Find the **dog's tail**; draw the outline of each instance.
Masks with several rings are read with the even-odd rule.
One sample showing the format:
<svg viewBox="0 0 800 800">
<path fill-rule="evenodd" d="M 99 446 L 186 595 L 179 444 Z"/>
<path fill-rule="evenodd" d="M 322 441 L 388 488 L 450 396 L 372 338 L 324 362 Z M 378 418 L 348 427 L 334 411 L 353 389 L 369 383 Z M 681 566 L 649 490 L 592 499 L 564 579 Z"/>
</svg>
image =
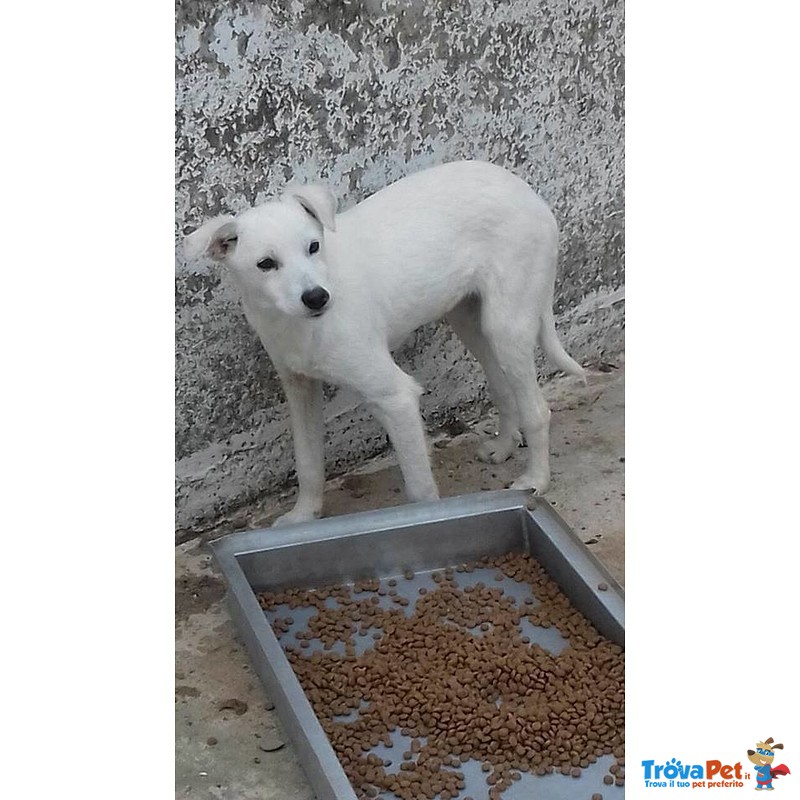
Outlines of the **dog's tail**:
<svg viewBox="0 0 800 800">
<path fill-rule="evenodd" d="M 548 305 L 543 312 L 539 334 L 539 342 L 545 354 L 552 364 L 568 374 L 580 378 L 585 385 L 587 381 L 584 369 L 573 359 L 567 353 L 560 342 L 555 325 L 555 320 L 551 304 Z"/>
</svg>

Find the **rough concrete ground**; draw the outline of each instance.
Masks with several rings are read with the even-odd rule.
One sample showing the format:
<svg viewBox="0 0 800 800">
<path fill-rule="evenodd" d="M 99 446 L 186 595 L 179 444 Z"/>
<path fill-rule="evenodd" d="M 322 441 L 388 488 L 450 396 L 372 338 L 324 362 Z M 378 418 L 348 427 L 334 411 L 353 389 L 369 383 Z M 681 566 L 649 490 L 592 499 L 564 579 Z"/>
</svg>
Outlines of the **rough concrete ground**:
<svg viewBox="0 0 800 800">
<path fill-rule="evenodd" d="M 291 496 L 267 498 L 200 539 L 178 546 L 176 556 L 176 797 L 248 800 L 310 800 L 314 798 L 290 743 L 271 751 L 282 739 L 280 724 L 238 638 L 223 603 L 225 587 L 209 556 L 204 542 L 237 529 L 262 527 L 292 504 Z M 624 584 L 624 368 L 608 367 L 609 371 L 591 373 L 586 388 L 569 379 L 555 380 L 544 387 L 552 410 L 551 441 L 553 483 L 546 497 L 618 580 Z M 494 420 L 491 415 L 472 424 L 454 422 L 449 429 L 431 432 L 434 470 L 442 497 L 505 487 L 521 470 L 524 450 L 502 465 L 485 465 L 475 459 L 475 446 L 485 432 L 493 430 Z M 334 515 L 403 503 L 400 474 L 390 457 L 384 457 L 347 476 L 331 481 L 326 490 L 325 515 Z"/>
</svg>

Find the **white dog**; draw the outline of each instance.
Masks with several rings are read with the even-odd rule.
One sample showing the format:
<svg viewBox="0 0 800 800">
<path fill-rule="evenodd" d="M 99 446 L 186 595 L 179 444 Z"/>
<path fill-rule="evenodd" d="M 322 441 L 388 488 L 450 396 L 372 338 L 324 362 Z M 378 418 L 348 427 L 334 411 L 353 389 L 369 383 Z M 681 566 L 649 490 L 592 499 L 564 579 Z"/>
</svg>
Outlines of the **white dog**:
<svg viewBox="0 0 800 800">
<path fill-rule="evenodd" d="M 186 238 L 187 257 L 207 254 L 228 266 L 241 292 L 245 315 L 264 345 L 282 381 L 290 409 L 299 484 L 297 503 L 277 524 L 307 521 L 322 514 L 324 480 L 322 382 L 346 386 L 360 394 L 386 429 L 395 450 L 410 501 L 437 499 L 419 408 L 420 385 L 396 365 L 390 353 L 419 326 L 444 317 L 485 369 L 488 385 L 500 417 L 500 433 L 479 448 L 479 458 L 498 463 L 510 457 L 521 431 L 528 445 L 527 467 L 511 487 L 545 491 L 549 484 L 549 410 L 537 384 L 533 354 L 537 341 L 557 368 L 584 379 L 583 369 L 565 352 L 556 334 L 552 308 L 558 244 L 557 225 L 549 209 L 524 181 L 503 169 L 480 161 L 448 163 L 401 179 L 338 216 L 332 191 L 320 185 L 290 186 L 282 198 L 247 210 L 237 216 L 223 216 L 210 220 Z"/>
</svg>

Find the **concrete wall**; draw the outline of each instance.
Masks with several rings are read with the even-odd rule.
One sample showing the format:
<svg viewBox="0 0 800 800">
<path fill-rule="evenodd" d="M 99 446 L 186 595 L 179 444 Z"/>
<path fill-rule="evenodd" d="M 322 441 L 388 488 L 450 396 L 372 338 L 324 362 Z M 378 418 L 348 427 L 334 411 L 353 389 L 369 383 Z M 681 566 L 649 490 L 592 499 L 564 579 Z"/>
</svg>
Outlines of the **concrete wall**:
<svg viewBox="0 0 800 800">
<path fill-rule="evenodd" d="M 179 237 L 213 214 L 238 211 L 277 193 L 290 178 L 328 181 L 338 194 L 340 211 L 408 173 L 449 160 L 478 157 L 503 165 L 527 179 L 552 206 L 562 229 L 562 256 L 556 303 L 560 332 L 571 353 L 585 364 L 613 358 L 623 350 L 623 7 L 617 0 L 299 0 L 233 1 L 179 0 L 177 8 L 176 105 L 176 233 Z M 189 264 L 176 252 L 177 527 L 184 530 L 202 528 L 232 509 L 284 484 L 293 474 L 293 456 L 283 396 L 269 360 L 247 325 L 224 271 L 211 263 Z M 429 389 L 421 404 L 430 427 L 484 402 L 483 375 L 446 326 L 432 325 L 420 330 L 398 355 L 398 361 Z M 326 457 L 331 475 L 386 447 L 386 437 L 351 395 L 328 389 Z"/>
</svg>

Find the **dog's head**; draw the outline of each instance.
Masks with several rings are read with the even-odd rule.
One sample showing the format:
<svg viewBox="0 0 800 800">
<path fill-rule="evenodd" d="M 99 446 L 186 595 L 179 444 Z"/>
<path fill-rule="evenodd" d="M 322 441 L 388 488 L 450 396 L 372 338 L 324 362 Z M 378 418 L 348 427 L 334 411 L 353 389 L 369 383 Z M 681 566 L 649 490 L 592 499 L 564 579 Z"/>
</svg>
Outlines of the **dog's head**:
<svg viewBox="0 0 800 800">
<path fill-rule="evenodd" d="M 231 270 L 248 305 L 260 311 L 275 311 L 294 317 L 313 317 L 323 314 L 333 301 L 327 283 L 324 234 L 326 229 L 334 232 L 336 202 L 332 193 L 325 187 L 317 185 L 298 185 L 288 187 L 282 198 L 249 209 L 236 216 L 219 216 L 207 222 L 185 238 L 185 253 L 190 258 L 196 258 L 204 254 L 227 265 Z"/>
<path fill-rule="evenodd" d="M 783 749 L 783 743 L 774 744 L 774 739 L 771 737 L 763 742 L 758 742 L 756 751 L 750 750 L 747 751 L 748 759 L 758 766 L 762 766 L 772 764 L 775 754 L 775 749 Z"/>
</svg>

